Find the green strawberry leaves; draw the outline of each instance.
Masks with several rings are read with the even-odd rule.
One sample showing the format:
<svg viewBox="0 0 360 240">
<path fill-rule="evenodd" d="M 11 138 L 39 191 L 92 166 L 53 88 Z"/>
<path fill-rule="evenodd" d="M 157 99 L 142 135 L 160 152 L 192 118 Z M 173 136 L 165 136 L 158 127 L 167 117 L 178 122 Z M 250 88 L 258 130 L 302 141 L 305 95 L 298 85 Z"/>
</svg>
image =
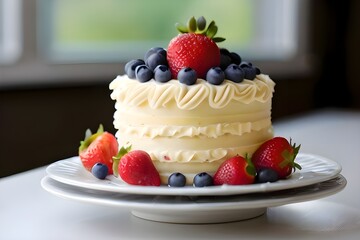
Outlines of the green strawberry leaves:
<svg viewBox="0 0 360 240">
<path fill-rule="evenodd" d="M 91 143 L 99 136 L 103 133 L 104 133 L 104 129 L 102 124 L 100 124 L 98 129 L 96 133 L 94 134 L 93 135 L 90 129 L 86 129 L 85 136 L 84 140 L 80 142 L 79 153 L 83 151 L 88 148 Z"/>
<path fill-rule="evenodd" d="M 282 153 L 282 157 L 285 159 L 279 164 L 280 168 L 283 168 L 287 166 L 291 166 L 295 172 L 296 168 L 297 169 L 301 170 L 302 168 L 299 164 L 295 162 L 295 159 L 300 149 L 301 145 L 296 146 L 296 143 L 292 144 L 292 140 L 290 138 L 290 144 L 293 150 L 292 152 L 285 150 Z"/>
<path fill-rule="evenodd" d="M 251 159 L 248 155 L 247 153 L 246 153 L 244 158 L 247 164 L 246 168 L 246 172 L 250 175 L 252 176 L 256 176 L 256 170 L 254 164 L 253 164 Z"/>
<path fill-rule="evenodd" d="M 131 147 L 133 147 L 130 145 L 128 146 L 122 146 L 119 151 L 117 155 L 113 157 L 113 163 L 112 167 L 114 176 L 118 177 L 119 173 L 118 175 L 118 166 L 121 158 L 126 154 L 131 151 Z"/>
<path fill-rule="evenodd" d="M 192 33 L 201 34 L 206 36 L 211 39 L 215 42 L 220 42 L 225 41 L 225 38 L 219 37 L 215 37 L 216 33 L 217 35 L 218 28 L 214 21 L 211 21 L 207 28 L 206 27 L 206 22 L 205 18 L 202 16 L 196 20 L 195 17 L 191 17 L 188 21 L 187 25 L 186 26 L 182 24 L 178 23 L 175 25 L 178 31 L 183 34 L 186 33 Z"/>
</svg>

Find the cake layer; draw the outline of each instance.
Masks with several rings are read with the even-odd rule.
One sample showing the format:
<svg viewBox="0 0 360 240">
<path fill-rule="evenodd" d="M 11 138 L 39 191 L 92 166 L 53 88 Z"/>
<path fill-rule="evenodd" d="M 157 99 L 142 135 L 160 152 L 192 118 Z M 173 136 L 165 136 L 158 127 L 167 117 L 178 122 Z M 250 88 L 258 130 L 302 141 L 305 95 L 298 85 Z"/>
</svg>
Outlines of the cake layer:
<svg viewBox="0 0 360 240">
<path fill-rule="evenodd" d="M 240 155 L 244 156 L 247 153 L 251 155 L 259 145 L 273 136 L 272 128 L 270 126 L 259 131 L 253 131 L 239 135 L 235 135 L 229 134 L 217 137 L 184 137 L 180 138 L 170 137 L 164 137 L 158 136 L 155 138 L 151 138 L 137 137 L 133 135 L 125 135 L 118 131 L 116 135 L 120 145 L 126 145 L 131 144 L 133 149 L 139 149 L 144 150 L 149 153 L 153 161 L 168 162 L 177 162 L 181 163 L 186 162 L 212 162 L 222 160 L 236 155 Z"/>
</svg>

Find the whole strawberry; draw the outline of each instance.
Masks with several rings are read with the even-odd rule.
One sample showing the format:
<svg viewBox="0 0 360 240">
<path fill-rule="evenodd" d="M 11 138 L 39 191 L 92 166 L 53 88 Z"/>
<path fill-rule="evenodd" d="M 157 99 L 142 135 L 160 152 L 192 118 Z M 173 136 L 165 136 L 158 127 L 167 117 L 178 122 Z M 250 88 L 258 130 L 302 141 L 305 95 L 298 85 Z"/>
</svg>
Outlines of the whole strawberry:
<svg viewBox="0 0 360 240">
<path fill-rule="evenodd" d="M 252 156 L 252 161 L 257 171 L 261 169 L 268 168 L 275 170 L 278 174 L 279 179 L 283 179 L 288 177 L 291 173 L 297 169 L 301 170 L 301 166 L 294 161 L 300 149 L 300 145 L 298 146 L 294 143 L 293 145 L 286 139 L 282 137 L 275 137 L 265 142 L 256 150 Z"/>
<path fill-rule="evenodd" d="M 85 139 L 80 143 L 79 152 L 79 156 L 82 163 L 85 168 L 89 171 L 91 171 L 91 168 L 97 163 L 101 163 L 106 165 L 109 170 L 109 174 L 112 174 L 112 170 L 113 156 L 117 155 L 118 149 L 118 143 L 115 137 L 111 133 L 105 132 L 102 125 L 100 125 L 98 131 L 93 135 L 89 129 L 86 132 Z"/>
<path fill-rule="evenodd" d="M 222 163 L 218 169 L 214 176 L 214 185 L 220 185 L 224 184 L 233 185 L 241 185 L 250 184 L 254 183 L 256 174 L 254 166 L 249 158 L 240 156 L 238 155 L 227 160 Z"/>
<path fill-rule="evenodd" d="M 134 150 L 129 152 L 122 156 L 118 165 L 118 173 L 122 179 L 124 181 L 129 184 L 133 185 L 152 186 L 160 186 L 161 183 L 160 176 L 151 159 L 148 153 L 144 151 L 140 150 Z"/>
<path fill-rule="evenodd" d="M 215 42 L 220 42 L 226 40 L 223 38 L 214 37 L 216 34 L 218 29 L 213 20 L 206 29 L 206 21 L 202 16 L 196 21 L 193 16 L 189 21 L 187 26 L 177 25 L 177 28 L 181 34 L 171 40 L 167 50 L 167 59 L 170 70 L 172 74 L 172 78 L 176 79 L 180 70 L 186 67 L 190 68 L 196 71 L 198 77 L 205 79 L 207 71 L 211 68 L 220 65 L 220 50 Z"/>
</svg>

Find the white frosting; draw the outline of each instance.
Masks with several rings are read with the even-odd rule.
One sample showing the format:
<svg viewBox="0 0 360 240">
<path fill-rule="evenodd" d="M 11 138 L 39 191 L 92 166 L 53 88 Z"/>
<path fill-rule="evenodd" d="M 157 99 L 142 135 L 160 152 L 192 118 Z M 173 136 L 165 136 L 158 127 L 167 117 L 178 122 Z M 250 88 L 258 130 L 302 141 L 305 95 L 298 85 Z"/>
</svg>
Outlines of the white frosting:
<svg viewBox="0 0 360 240">
<path fill-rule="evenodd" d="M 200 78 L 195 85 L 188 86 L 176 80 L 171 80 L 166 83 L 159 83 L 152 80 L 145 83 L 141 83 L 126 76 L 119 76 L 111 82 L 110 86 L 112 99 L 116 100 L 114 118 L 114 125 L 117 130 L 116 136 L 120 145 L 132 144 L 132 149 L 141 149 L 148 152 L 162 176 L 167 175 L 179 169 L 191 174 L 203 168 L 214 172 L 222 161 L 236 155 L 252 154 L 259 145 L 273 136 L 271 121 L 271 101 L 275 83 L 266 75 L 260 74 L 253 80 L 245 80 L 239 84 L 228 80 L 218 86 L 210 84 Z"/>
<path fill-rule="evenodd" d="M 268 118 L 257 121 L 241 123 L 242 122 L 212 124 L 205 126 L 189 126 L 185 125 L 181 126 L 174 126 L 164 125 L 160 126 L 148 125 L 136 125 L 132 124 L 126 125 L 120 120 L 115 122 L 115 127 L 124 135 L 133 135 L 137 137 L 144 138 L 149 138 L 153 139 L 158 136 L 167 137 L 179 138 L 186 137 L 203 137 L 216 138 L 227 134 L 236 135 L 240 135 L 254 131 L 258 131 L 264 128 L 265 126 L 270 127 L 271 125 L 271 120 Z"/>
<path fill-rule="evenodd" d="M 165 107 L 174 102 L 179 109 L 187 110 L 191 110 L 201 105 L 205 100 L 211 108 L 218 109 L 226 107 L 232 101 L 248 104 L 254 101 L 265 102 L 271 98 L 274 87 L 274 82 L 266 75 L 257 75 L 256 80 L 244 80 L 241 84 L 226 80 L 219 86 L 213 85 L 208 83 L 202 79 L 198 79 L 196 84 L 189 86 L 181 83 L 177 80 L 171 80 L 166 83 L 159 83 L 153 80 L 143 83 L 128 78 L 126 75 L 117 77 L 110 85 L 110 89 L 114 90 L 110 97 L 129 106 L 141 106 L 143 103 L 154 109 Z"/>
</svg>

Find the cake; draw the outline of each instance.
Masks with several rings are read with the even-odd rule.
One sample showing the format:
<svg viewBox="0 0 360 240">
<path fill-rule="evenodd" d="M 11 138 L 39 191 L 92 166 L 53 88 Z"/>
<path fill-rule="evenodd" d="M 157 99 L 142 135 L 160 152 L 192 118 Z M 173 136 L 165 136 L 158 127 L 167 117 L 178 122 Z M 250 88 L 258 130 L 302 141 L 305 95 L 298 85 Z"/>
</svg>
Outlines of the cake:
<svg viewBox="0 0 360 240">
<path fill-rule="evenodd" d="M 210 66 L 205 66 L 207 73 L 196 74 L 202 72 L 203 63 L 209 56 L 195 58 L 195 66 L 191 62 L 181 66 L 175 64 L 178 69 L 174 67 L 173 59 L 178 60 L 171 51 L 173 48 L 171 40 L 167 50 L 160 48 L 151 49 L 146 55 L 144 60 L 132 60 L 125 67 L 125 74 L 117 76 L 110 84 L 111 98 L 115 101 L 114 126 L 117 131 L 115 135 L 120 146 L 129 146 L 133 149 L 141 149 L 148 153 L 160 175 L 163 184 L 167 184 L 168 178 L 172 173 L 179 172 L 186 176 L 187 184 L 191 184 L 195 175 L 202 172 L 206 172 L 213 175 L 224 160 L 237 155 L 245 156 L 247 154 L 251 156 L 260 145 L 273 137 L 271 114 L 272 98 L 275 84 L 268 75 L 261 73 L 259 69 L 246 62 L 240 60 L 239 56 L 224 49 L 219 49 L 219 55 L 210 58 L 217 60 Z M 200 17 L 194 30 L 204 32 Z M 240 79 L 232 73 L 231 67 L 242 72 Z M 223 73 L 216 74 L 215 83 L 211 77 L 210 69 Z M 150 55 L 156 55 L 155 60 L 147 60 Z M 193 31 L 187 31 L 194 35 L 201 35 Z M 221 38 L 211 40 L 216 45 L 216 40 L 224 40 Z M 208 29 L 217 25 L 211 23 Z M 184 72 L 189 76 L 180 76 Z M 156 71 L 161 71 L 160 78 Z M 189 68 L 191 73 L 195 73 L 195 78 L 189 72 Z M 222 76 L 217 83 L 218 75 Z M 167 57 L 165 62 L 161 56 Z M 191 29 L 191 20 L 188 28 Z M 159 70 L 160 65 L 165 67 Z"/>
</svg>

